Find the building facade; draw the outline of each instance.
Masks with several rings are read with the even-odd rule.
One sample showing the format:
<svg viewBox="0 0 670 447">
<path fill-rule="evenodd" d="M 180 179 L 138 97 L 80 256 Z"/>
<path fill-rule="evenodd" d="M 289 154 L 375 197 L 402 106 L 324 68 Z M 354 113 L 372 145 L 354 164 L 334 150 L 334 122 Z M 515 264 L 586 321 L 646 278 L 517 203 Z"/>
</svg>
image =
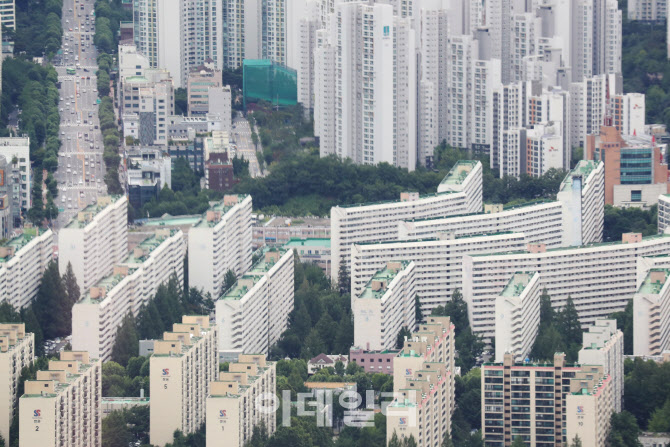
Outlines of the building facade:
<svg viewBox="0 0 670 447">
<path fill-rule="evenodd" d="M 669 326 L 670 318 L 670 269 L 658 267 L 648 269 L 642 282 L 633 296 L 633 311 L 636 316 L 633 335 L 634 355 L 660 355 L 664 351 L 670 349 L 670 330 Z"/>
<path fill-rule="evenodd" d="M 30 157 L 30 138 L 25 137 L 10 137 L 0 138 L 0 155 L 4 156 L 8 164 L 12 166 L 12 175 L 11 180 L 12 186 L 12 207 L 26 211 L 31 208 L 31 196 L 32 185 Z M 4 179 L 7 183 L 10 179 Z"/>
</svg>

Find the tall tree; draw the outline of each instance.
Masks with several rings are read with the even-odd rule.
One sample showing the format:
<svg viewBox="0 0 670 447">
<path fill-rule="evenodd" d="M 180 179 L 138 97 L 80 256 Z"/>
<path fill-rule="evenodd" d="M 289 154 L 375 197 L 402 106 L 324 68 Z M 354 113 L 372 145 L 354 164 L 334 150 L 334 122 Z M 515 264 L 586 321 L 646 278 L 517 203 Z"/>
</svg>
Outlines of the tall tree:
<svg viewBox="0 0 670 447">
<path fill-rule="evenodd" d="M 116 340 L 111 352 L 112 360 L 124 366 L 128 364 L 129 359 L 138 355 L 139 351 L 139 340 L 137 332 L 135 319 L 130 311 L 123 319 L 121 324 L 117 330 Z"/>
<path fill-rule="evenodd" d="M 417 326 L 423 321 L 424 317 L 423 318 L 423 313 L 421 309 L 421 303 L 418 295 L 416 295 L 415 298 L 415 321 Z"/>
<path fill-rule="evenodd" d="M 403 326 L 399 332 L 396 339 L 396 349 L 402 349 L 404 345 L 404 342 L 406 336 L 408 338 L 411 337 L 411 331 L 405 326 Z"/>
<path fill-rule="evenodd" d="M 119 411 L 113 411 L 102 420 L 102 447 L 127 447 L 132 440 L 132 436 L 123 412 Z"/>
<path fill-rule="evenodd" d="M 511 447 L 525 447 L 526 445 L 522 437 L 521 436 L 517 436 L 516 438 L 515 436 L 513 443 L 512 441 Z"/>
<path fill-rule="evenodd" d="M 226 291 L 233 287 L 237 280 L 235 273 L 231 270 L 229 268 L 226 272 L 224 277 L 223 290 Z"/>
<path fill-rule="evenodd" d="M 40 326 L 46 339 L 51 339 L 68 335 L 71 333 L 71 316 L 72 306 L 68 297 L 61 277 L 58 270 L 58 266 L 56 262 L 52 260 L 47 267 L 44 273 L 34 302 L 33 309 Z"/>
<path fill-rule="evenodd" d="M 344 263 L 341 263 L 339 268 L 338 275 L 338 282 L 339 290 L 341 294 L 351 294 L 351 281 L 349 273 Z"/>
<path fill-rule="evenodd" d="M 575 435 L 570 445 L 570 447 L 583 447 L 582 441 L 578 435 Z"/>
<path fill-rule="evenodd" d="M 641 431 L 634 416 L 625 410 L 620 413 L 612 413 L 611 420 L 611 429 L 607 439 L 609 447 L 641 447 L 641 444 L 638 438 Z"/>
<path fill-rule="evenodd" d="M 68 299 L 72 306 L 79 300 L 80 296 L 80 289 L 75 276 L 72 266 L 69 261 L 65 273 L 63 276 L 63 282 Z"/>
</svg>

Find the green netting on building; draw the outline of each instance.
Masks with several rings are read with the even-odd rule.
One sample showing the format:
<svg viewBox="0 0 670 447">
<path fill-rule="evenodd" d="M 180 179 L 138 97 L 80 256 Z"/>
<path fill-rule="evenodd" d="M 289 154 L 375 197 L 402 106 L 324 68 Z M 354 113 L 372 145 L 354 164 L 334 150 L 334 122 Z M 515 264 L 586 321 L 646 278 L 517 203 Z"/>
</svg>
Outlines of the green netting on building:
<svg viewBox="0 0 670 447">
<path fill-rule="evenodd" d="M 277 64 L 269 60 L 244 60 L 243 65 L 243 90 L 245 105 L 249 101 L 263 100 L 279 106 L 293 105 L 297 104 L 297 72 L 294 70 L 283 65 Z"/>
</svg>

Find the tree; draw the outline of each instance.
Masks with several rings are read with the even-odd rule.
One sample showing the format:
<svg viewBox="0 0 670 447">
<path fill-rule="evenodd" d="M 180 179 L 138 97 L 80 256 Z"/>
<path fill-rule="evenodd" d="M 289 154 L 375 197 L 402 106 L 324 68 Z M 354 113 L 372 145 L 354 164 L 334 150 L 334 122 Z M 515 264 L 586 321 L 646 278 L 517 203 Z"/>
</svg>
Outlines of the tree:
<svg viewBox="0 0 670 447">
<path fill-rule="evenodd" d="M 421 323 L 424 319 L 422 310 L 421 309 L 421 303 L 418 295 L 416 295 L 415 298 L 415 321 L 417 325 Z"/>
<path fill-rule="evenodd" d="M 390 441 L 389 439 L 388 447 L 402 447 L 402 444 L 397 435 L 396 431 L 394 431 L 392 435 Z"/>
<path fill-rule="evenodd" d="M 578 435 L 575 435 L 570 445 L 570 447 L 583 447 L 582 441 Z"/>
<path fill-rule="evenodd" d="M 339 360 L 337 362 L 336 360 L 334 367 L 335 373 L 339 376 L 343 376 L 345 372 L 345 368 L 343 362 Z"/>
<path fill-rule="evenodd" d="M 616 312 L 610 315 L 610 319 L 615 319 L 617 323 L 617 328 L 621 329 L 624 335 L 624 355 L 633 355 L 633 302 L 631 298 L 628 302 L 624 311 L 620 312 Z"/>
<path fill-rule="evenodd" d="M 227 291 L 233 287 L 237 280 L 237 278 L 235 274 L 232 270 L 228 269 L 225 274 L 224 278 L 223 289 L 225 291 Z"/>
<path fill-rule="evenodd" d="M 102 447 L 127 447 L 133 439 L 125 418 L 123 413 L 120 411 L 111 411 L 102 421 Z"/>
<path fill-rule="evenodd" d="M 125 316 L 117 330 L 116 340 L 111 353 L 112 360 L 122 365 L 127 365 L 130 358 L 138 355 L 139 349 L 139 339 L 137 333 L 135 319 L 130 311 L 126 316 Z"/>
<path fill-rule="evenodd" d="M 403 326 L 397 336 L 396 343 L 396 349 L 401 349 L 404 345 L 405 337 L 410 338 L 411 336 L 411 331 L 405 326 Z"/>
<path fill-rule="evenodd" d="M 71 306 L 72 306 L 79 300 L 80 296 L 80 289 L 77 282 L 72 266 L 69 261 L 65 273 L 63 276 L 63 282 L 68 299 Z"/>
<path fill-rule="evenodd" d="M 47 267 L 44 273 L 34 302 L 33 309 L 40 326 L 46 339 L 51 339 L 68 335 L 71 333 L 72 305 L 66 291 L 61 277 L 58 271 L 58 266 L 56 262 L 52 260 Z"/>
<path fill-rule="evenodd" d="M 634 416 L 625 410 L 620 413 L 612 413 L 611 420 L 611 430 L 607 439 L 609 447 L 641 447 L 641 444 L 638 438 L 641 431 Z"/>
<path fill-rule="evenodd" d="M 341 294 L 349 294 L 351 289 L 351 281 L 349 273 L 344 263 L 340 263 L 338 274 L 338 282 L 339 290 Z"/>
<path fill-rule="evenodd" d="M 453 442 L 449 433 L 446 433 L 444 438 L 441 444 L 441 447 L 455 447 Z"/>
<path fill-rule="evenodd" d="M 657 409 L 653 412 L 649 423 L 648 430 L 652 432 L 670 432 L 670 398 L 669 396 L 663 407 Z"/>
<path fill-rule="evenodd" d="M 522 437 L 520 436 L 518 436 L 514 438 L 514 440 L 511 445 L 513 447 L 525 447 L 526 445 Z"/>
</svg>

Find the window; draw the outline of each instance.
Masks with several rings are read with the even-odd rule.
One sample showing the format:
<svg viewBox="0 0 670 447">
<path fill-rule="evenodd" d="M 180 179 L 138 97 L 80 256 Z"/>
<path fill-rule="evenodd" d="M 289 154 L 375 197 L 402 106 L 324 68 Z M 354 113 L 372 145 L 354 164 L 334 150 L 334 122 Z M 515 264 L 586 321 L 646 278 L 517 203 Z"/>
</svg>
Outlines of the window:
<svg viewBox="0 0 670 447">
<path fill-rule="evenodd" d="M 641 202 L 641 190 L 631 190 L 631 202 Z"/>
</svg>

